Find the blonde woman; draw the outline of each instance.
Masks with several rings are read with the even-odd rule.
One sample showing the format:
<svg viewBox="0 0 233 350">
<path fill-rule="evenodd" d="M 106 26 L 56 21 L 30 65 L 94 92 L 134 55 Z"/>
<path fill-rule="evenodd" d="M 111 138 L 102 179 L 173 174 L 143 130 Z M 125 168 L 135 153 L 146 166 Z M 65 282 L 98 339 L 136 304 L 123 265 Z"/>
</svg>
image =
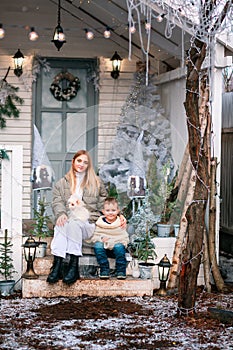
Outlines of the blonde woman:
<svg viewBox="0 0 233 350">
<path fill-rule="evenodd" d="M 55 283 L 61 278 L 62 272 L 62 261 L 69 253 L 69 263 L 68 268 L 63 278 L 63 282 L 69 285 L 75 282 L 79 277 L 79 267 L 78 269 L 79 256 L 82 256 L 82 241 L 89 238 L 93 235 L 95 228 L 95 223 L 101 214 L 101 209 L 107 194 L 106 190 L 103 183 L 95 173 L 89 153 L 85 150 L 79 150 L 73 157 L 71 168 L 67 174 L 57 182 L 53 190 L 53 196 L 52 207 L 55 218 L 54 236 L 51 245 L 51 249 L 54 259 L 50 274 L 47 279 L 47 283 Z M 74 195 L 84 202 L 85 206 L 89 210 L 90 218 L 85 222 L 79 220 L 69 219 L 69 206 L 68 201 L 71 195 Z"/>
</svg>

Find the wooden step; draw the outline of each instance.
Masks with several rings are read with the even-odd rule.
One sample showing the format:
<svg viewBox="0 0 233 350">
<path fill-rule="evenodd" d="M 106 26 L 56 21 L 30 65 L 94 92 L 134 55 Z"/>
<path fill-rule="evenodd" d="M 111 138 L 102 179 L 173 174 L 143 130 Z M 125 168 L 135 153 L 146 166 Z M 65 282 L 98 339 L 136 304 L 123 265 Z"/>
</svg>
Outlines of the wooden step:
<svg viewBox="0 0 233 350">
<path fill-rule="evenodd" d="M 47 276 L 39 276 L 39 279 L 23 279 L 22 284 L 22 298 L 45 297 L 45 298 L 62 297 L 78 297 L 86 295 L 87 296 L 103 297 L 108 296 L 153 296 L 153 285 L 152 280 L 137 279 L 127 276 L 126 280 L 119 280 L 116 278 L 111 278 L 108 280 L 101 280 L 97 278 L 93 279 L 81 279 L 69 286 L 60 281 L 52 285 L 46 282 Z"/>
<path fill-rule="evenodd" d="M 39 275 L 47 275 L 50 273 L 50 269 L 53 263 L 53 256 L 51 255 L 46 255 L 45 257 L 41 258 L 36 258 L 33 264 L 35 272 Z M 96 258 L 93 256 L 83 256 L 79 258 L 79 266 L 88 265 L 98 266 Z M 110 267 L 112 269 L 114 269 L 115 265 L 115 259 L 109 259 Z M 25 261 L 24 263 L 24 269 L 26 266 Z"/>
</svg>

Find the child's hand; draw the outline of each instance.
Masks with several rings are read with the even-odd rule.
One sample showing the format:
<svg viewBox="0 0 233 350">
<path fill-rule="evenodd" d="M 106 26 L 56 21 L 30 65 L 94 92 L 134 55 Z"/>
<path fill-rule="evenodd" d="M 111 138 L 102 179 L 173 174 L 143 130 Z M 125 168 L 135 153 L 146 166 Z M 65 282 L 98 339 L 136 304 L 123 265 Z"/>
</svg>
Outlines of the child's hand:
<svg viewBox="0 0 233 350">
<path fill-rule="evenodd" d="M 106 242 L 110 239 L 106 237 L 102 237 L 101 239 L 103 243 L 104 242 L 105 243 Z"/>
<path fill-rule="evenodd" d="M 124 229 L 126 228 L 127 224 L 126 218 L 121 214 L 120 216 L 121 228 Z"/>
</svg>

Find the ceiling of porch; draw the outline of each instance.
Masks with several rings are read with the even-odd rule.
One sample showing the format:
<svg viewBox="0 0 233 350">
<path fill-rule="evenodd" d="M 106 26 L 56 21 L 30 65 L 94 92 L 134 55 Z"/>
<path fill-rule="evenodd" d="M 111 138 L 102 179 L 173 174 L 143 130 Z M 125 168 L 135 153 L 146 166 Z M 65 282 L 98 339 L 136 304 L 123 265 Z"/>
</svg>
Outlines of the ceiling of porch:
<svg viewBox="0 0 233 350">
<path fill-rule="evenodd" d="M 58 0 L 1 0 L 1 8 L 0 21 L 5 31 L 5 36 L 0 42 L 0 54 L 13 56 L 19 47 L 24 55 L 31 55 L 36 54 L 48 57 L 83 57 L 87 58 L 98 57 L 111 57 L 116 50 L 123 59 L 128 58 L 129 46 L 128 21 L 128 14 L 126 0 L 61 0 L 61 25 L 66 36 L 66 42 L 59 52 L 51 41 L 57 21 Z M 150 51 L 150 62 L 153 72 L 165 72 L 179 67 L 182 59 L 182 30 L 178 27 L 174 28 L 172 35 L 169 39 L 164 36 L 165 31 L 166 21 L 164 20 L 160 23 L 153 17 L 152 24 Z M 132 58 L 142 59 L 142 52 L 138 30 L 132 37 Z M 28 39 L 28 34 L 32 26 L 39 34 L 38 40 L 34 42 Z M 85 34 L 85 29 L 91 29 L 95 35 L 93 40 L 87 40 Z M 111 28 L 111 36 L 108 40 L 104 38 L 103 33 L 106 27 Z M 189 35 L 185 33 L 183 51 L 185 50 L 185 46 L 189 45 Z"/>
</svg>

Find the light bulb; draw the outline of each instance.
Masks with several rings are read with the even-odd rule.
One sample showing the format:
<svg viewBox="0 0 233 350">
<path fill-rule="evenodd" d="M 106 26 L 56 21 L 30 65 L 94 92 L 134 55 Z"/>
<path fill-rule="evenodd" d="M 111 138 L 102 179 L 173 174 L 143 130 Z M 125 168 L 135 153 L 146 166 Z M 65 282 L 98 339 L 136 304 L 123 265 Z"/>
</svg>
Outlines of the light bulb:
<svg viewBox="0 0 233 350">
<path fill-rule="evenodd" d="M 130 32 L 130 33 L 134 34 L 136 32 L 136 28 L 134 24 L 129 28 Z"/>
<path fill-rule="evenodd" d="M 110 38 L 111 34 L 111 32 L 109 28 L 106 28 L 105 32 L 104 30 L 104 36 L 106 39 Z"/>
<path fill-rule="evenodd" d="M 5 35 L 5 31 L 2 27 L 2 24 L 0 24 L 0 39 L 3 39 Z"/>
<path fill-rule="evenodd" d="M 146 21 L 145 24 L 145 28 L 146 30 L 150 30 L 151 28 L 151 23 L 150 23 Z"/>
<path fill-rule="evenodd" d="M 33 27 L 32 27 L 30 32 L 29 35 L 29 40 L 34 41 L 36 41 L 37 40 L 39 36 L 38 35 L 35 31 Z"/>
<path fill-rule="evenodd" d="M 89 30 L 85 30 L 86 32 L 86 39 L 88 40 L 92 40 L 94 37 L 94 33 L 93 32 Z"/>
</svg>

